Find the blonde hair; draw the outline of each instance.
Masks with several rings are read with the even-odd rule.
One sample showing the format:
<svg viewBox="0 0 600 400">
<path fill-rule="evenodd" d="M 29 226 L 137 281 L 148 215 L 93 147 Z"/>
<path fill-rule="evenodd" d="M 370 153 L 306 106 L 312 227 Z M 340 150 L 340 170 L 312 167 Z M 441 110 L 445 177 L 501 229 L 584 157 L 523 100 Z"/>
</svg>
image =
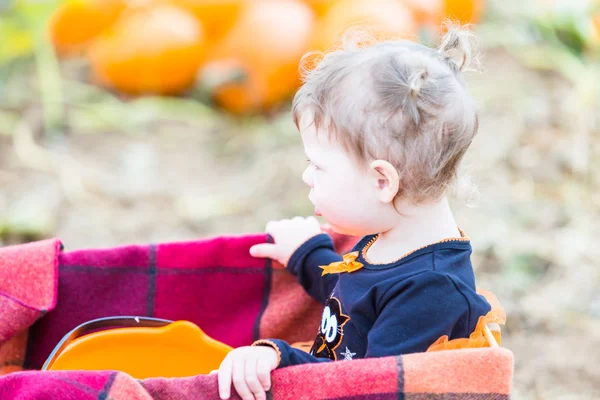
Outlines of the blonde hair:
<svg viewBox="0 0 600 400">
<path fill-rule="evenodd" d="M 294 120 L 299 130 L 301 118 L 309 114 L 317 130 L 334 136 L 337 143 L 364 165 L 373 160 L 380 159 L 388 161 L 400 172 L 400 187 L 397 197 L 410 199 L 416 203 L 441 197 L 457 175 L 458 166 L 478 129 L 478 120 L 474 104 L 460 73 L 473 65 L 472 34 L 464 28 L 450 27 L 436 50 L 408 40 L 374 42 L 369 37 L 353 31 L 345 35 L 342 46 L 325 54 L 310 53 L 303 60 L 303 84 L 294 97 L 293 108 Z"/>
</svg>

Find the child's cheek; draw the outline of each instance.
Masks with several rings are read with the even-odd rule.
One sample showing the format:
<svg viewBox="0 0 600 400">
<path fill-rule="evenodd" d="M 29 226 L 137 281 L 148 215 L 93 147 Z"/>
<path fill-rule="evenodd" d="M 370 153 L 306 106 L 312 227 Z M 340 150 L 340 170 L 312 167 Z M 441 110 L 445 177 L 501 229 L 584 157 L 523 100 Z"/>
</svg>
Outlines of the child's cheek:
<svg viewBox="0 0 600 400">
<path fill-rule="evenodd" d="M 343 185 L 338 181 L 333 181 L 322 188 L 321 194 L 322 200 L 325 204 L 324 207 L 334 214 L 338 215 L 341 214 L 343 215 L 348 203 L 352 203 L 353 191 L 353 187 L 347 187 Z"/>
</svg>

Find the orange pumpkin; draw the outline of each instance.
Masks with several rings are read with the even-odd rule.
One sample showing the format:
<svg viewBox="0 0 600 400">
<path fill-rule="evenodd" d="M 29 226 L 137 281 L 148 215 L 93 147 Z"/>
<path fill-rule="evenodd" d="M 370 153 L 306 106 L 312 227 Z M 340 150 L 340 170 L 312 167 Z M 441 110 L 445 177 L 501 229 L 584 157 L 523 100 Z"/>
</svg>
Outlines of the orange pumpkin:
<svg viewBox="0 0 600 400">
<path fill-rule="evenodd" d="M 318 16 L 321 16 L 325 14 L 329 9 L 336 1 L 337 0 L 305 0 L 306 3 L 313 8 L 313 9 Z"/>
<path fill-rule="evenodd" d="M 591 16 L 588 39 L 587 43 L 589 47 L 596 49 L 600 48 L 600 14 L 596 14 Z"/>
<path fill-rule="evenodd" d="M 416 23 L 420 25 L 440 26 L 442 20 L 442 16 L 444 5 L 444 0 L 401 0 L 413 13 Z"/>
<path fill-rule="evenodd" d="M 399 0 L 340 0 L 333 6 L 329 10 L 321 20 L 315 34 L 313 44 L 314 48 L 324 50 L 334 43 L 339 41 L 344 31 L 351 26 L 366 27 L 378 37 L 410 37 L 415 35 L 417 27 L 410 10 Z"/>
<path fill-rule="evenodd" d="M 460 22 L 460 24 L 475 24 L 480 21 L 484 7 L 484 0 L 444 0 L 444 5 L 443 16 L 449 20 Z"/>
<path fill-rule="evenodd" d="M 204 55 L 204 40 L 202 27 L 197 19 L 187 11 L 174 6 L 159 4 L 134 9 L 125 14 L 117 23 L 98 38 L 91 47 L 89 54 L 93 71 L 100 83 L 123 92 L 131 94 L 153 93 L 158 94 L 178 94 L 193 85 L 196 74 Z"/>
<path fill-rule="evenodd" d="M 315 13 L 304 3 L 297 0 L 263 0 L 249 3 L 234 26 L 221 42 L 215 48 L 215 52 L 203 70 L 204 83 L 208 83 L 213 89 L 213 95 L 217 104 L 234 113 L 247 113 L 267 109 L 288 98 L 299 85 L 298 63 L 303 54 L 308 50 L 315 21 Z M 237 80 L 227 79 L 233 75 L 239 76 Z M 220 81 L 218 85 L 214 85 L 214 81 Z"/>
<path fill-rule="evenodd" d="M 50 39 L 58 53 L 62 55 L 76 54 L 83 50 L 89 42 L 117 20 L 120 15 L 127 7 L 126 0 L 75 0 L 64 3 L 56 9 L 49 20 L 48 31 Z"/>
<path fill-rule="evenodd" d="M 245 4 L 249 0 L 161 0 L 185 9 L 193 13 L 201 22 L 203 26 L 207 42 L 211 43 L 215 40 L 222 37 L 234 24 Z"/>
</svg>

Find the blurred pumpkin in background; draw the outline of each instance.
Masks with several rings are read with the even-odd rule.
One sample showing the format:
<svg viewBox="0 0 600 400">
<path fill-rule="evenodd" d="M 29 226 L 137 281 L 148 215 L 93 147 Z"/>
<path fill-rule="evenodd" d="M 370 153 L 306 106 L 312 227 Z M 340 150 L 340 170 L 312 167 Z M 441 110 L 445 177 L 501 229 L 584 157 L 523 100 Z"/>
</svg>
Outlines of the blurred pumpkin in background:
<svg viewBox="0 0 600 400">
<path fill-rule="evenodd" d="M 269 108 L 288 98 L 299 85 L 298 62 L 308 49 L 315 22 L 314 12 L 307 4 L 298 0 L 262 0 L 248 3 L 236 23 L 220 43 L 214 47 L 214 53 L 201 73 L 201 84 L 211 88 L 213 97 L 217 104 L 234 113 L 247 113 Z"/>
<path fill-rule="evenodd" d="M 420 25 L 429 25 L 439 27 L 441 24 L 443 18 L 444 0 L 401 0 L 413 13 L 415 22 Z M 471 0 L 463 0 L 467 2 Z"/>
<path fill-rule="evenodd" d="M 63 55 L 69 55 L 80 53 L 90 41 L 115 22 L 127 7 L 126 0 L 71 0 L 60 5 L 54 12 L 49 21 L 48 28 L 48 32 L 50 39 L 58 54 Z"/>
<path fill-rule="evenodd" d="M 592 16 L 591 26 L 592 34 L 592 44 L 598 47 L 600 44 L 600 14 L 595 14 L 597 15 Z"/>
<path fill-rule="evenodd" d="M 300 58 L 310 50 L 326 50 L 341 39 L 341 35 L 351 27 L 366 28 L 378 39 L 416 38 L 421 28 L 437 31 L 445 17 L 464 23 L 477 23 L 483 10 L 483 0 L 68 0 L 53 15 L 48 26 L 50 37 L 59 54 L 70 54 L 87 50 L 93 71 L 98 83 L 128 94 L 181 94 L 197 82 L 200 87 L 207 88 L 217 104 L 234 113 L 248 113 L 266 110 L 288 99 L 300 83 L 298 70 Z"/>
<path fill-rule="evenodd" d="M 484 0 L 444 0 L 443 16 L 453 21 L 457 21 L 463 24 L 475 24 L 479 22 L 483 13 L 484 7 Z"/>
<path fill-rule="evenodd" d="M 475 24 L 480 21 L 484 8 L 484 0 L 402 0 L 412 11 L 416 21 L 419 25 L 434 28 L 439 31 L 443 23 L 447 20 L 460 23 L 461 25 L 468 24 Z"/>
<path fill-rule="evenodd" d="M 325 14 L 329 9 L 337 0 L 305 0 L 306 3 L 314 10 L 317 15 L 317 16 L 321 16 Z"/>
<path fill-rule="evenodd" d="M 193 13 L 201 22 L 204 30 L 207 43 L 212 43 L 217 39 L 221 38 L 234 24 L 241 12 L 245 3 L 253 0 L 157 0 L 175 5 L 185 9 Z"/>
<path fill-rule="evenodd" d="M 152 4 L 127 11 L 112 27 L 107 30 L 91 45 L 89 55 L 93 72 L 98 80 L 104 85 L 129 94 L 177 94 L 189 88 L 193 83 L 205 52 L 205 43 L 201 24 L 191 13 L 178 7 L 162 4 Z"/>
<path fill-rule="evenodd" d="M 398 0 L 338 0 L 320 20 L 314 36 L 313 47 L 319 50 L 325 50 L 334 43 L 338 42 L 342 35 L 349 27 L 354 26 L 368 28 L 376 37 L 381 38 L 389 37 L 394 38 L 402 37 L 411 38 L 416 34 L 417 25 L 411 12 L 408 7 Z"/>
</svg>

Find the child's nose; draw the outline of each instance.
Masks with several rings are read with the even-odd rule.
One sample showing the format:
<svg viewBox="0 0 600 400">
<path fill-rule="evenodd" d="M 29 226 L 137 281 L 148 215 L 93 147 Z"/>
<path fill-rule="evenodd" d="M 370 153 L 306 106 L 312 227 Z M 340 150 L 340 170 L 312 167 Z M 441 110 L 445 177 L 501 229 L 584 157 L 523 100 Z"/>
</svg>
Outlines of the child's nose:
<svg viewBox="0 0 600 400">
<path fill-rule="evenodd" d="M 303 181 L 311 188 L 313 188 L 314 184 L 313 181 L 312 172 L 310 166 L 304 170 L 302 177 Z"/>
</svg>

